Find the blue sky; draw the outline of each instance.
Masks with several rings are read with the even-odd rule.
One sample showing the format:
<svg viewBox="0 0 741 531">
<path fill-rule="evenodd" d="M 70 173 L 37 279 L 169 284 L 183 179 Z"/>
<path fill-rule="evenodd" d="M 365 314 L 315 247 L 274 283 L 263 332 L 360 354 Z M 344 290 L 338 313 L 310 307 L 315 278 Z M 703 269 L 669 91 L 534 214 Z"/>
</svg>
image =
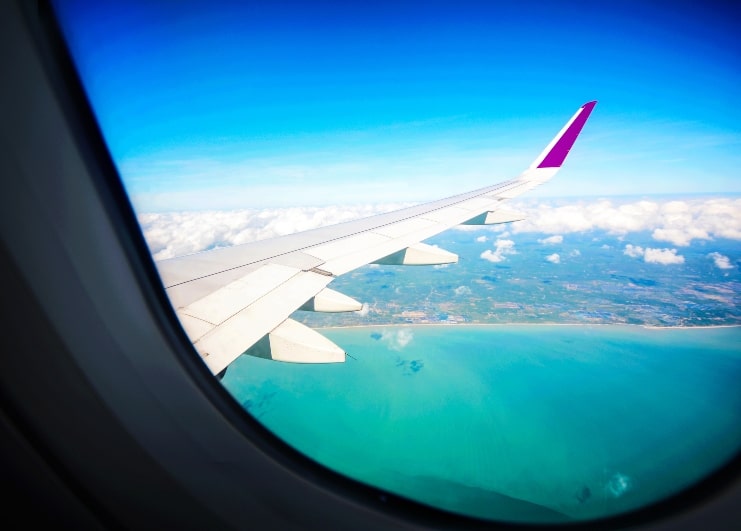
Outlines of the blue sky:
<svg viewBox="0 0 741 531">
<path fill-rule="evenodd" d="M 457 193 L 516 176 L 534 158 L 582 103 L 595 99 L 600 101 L 559 176 L 532 195 L 549 196 L 741 192 L 741 110 L 736 101 L 741 92 L 741 48 L 732 8 L 713 3 L 653 2 L 471 2 L 346 5 L 355 3 L 133 2 L 59 2 L 57 8 L 79 71 L 121 175 L 138 211 L 155 211 L 427 200 Z"/>
</svg>

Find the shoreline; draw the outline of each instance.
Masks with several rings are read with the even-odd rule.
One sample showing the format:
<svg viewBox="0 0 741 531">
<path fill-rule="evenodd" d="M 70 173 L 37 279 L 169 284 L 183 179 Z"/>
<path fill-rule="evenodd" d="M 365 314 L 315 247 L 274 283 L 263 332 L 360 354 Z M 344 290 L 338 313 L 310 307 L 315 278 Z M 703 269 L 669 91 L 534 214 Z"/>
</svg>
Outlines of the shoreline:
<svg viewBox="0 0 741 531">
<path fill-rule="evenodd" d="M 634 327 L 655 330 L 667 330 L 671 329 L 678 330 L 707 329 L 736 328 L 741 328 L 741 324 L 715 325 L 677 326 L 676 325 L 664 326 L 636 324 L 616 323 L 390 323 L 388 324 L 373 324 L 343 325 L 316 327 L 311 327 L 315 330 L 349 329 L 370 328 L 407 327 L 496 327 L 531 326 L 545 327 L 549 326 L 566 327 L 570 326 L 579 327 Z"/>
</svg>

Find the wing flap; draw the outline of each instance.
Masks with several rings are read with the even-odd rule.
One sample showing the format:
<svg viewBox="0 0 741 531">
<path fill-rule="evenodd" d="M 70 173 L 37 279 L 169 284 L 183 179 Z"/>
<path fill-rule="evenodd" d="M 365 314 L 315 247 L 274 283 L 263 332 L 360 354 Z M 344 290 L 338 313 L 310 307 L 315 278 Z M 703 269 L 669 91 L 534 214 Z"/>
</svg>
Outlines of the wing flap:
<svg viewBox="0 0 741 531">
<path fill-rule="evenodd" d="M 391 238 L 372 232 L 363 232 L 352 236 L 335 241 L 330 242 L 326 244 L 310 247 L 306 252 L 326 262 L 336 258 L 374 248 L 388 242 Z"/>
<path fill-rule="evenodd" d="M 204 335 L 215 328 L 215 325 L 211 323 L 180 312 L 176 312 L 181 323 L 186 333 L 193 343 Z"/>
<path fill-rule="evenodd" d="M 298 271 L 295 275 L 280 284 L 274 285 L 259 298 L 248 304 L 243 304 L 242 308 L 192 342 L 204 361 L 213 373 L 217 374 L 266 334 L 272 331 L 289 317 L 291 313 L 305 303 L 329 284 L 333 277 L 309 271 Z M 178 315 L 187 315 L 178 311 Z"/>
<path fill-rule="evenodd" d="M 185 307 L 179 309 L 179 313 L 207 322 L 215 326 L 219 325 L 238 312 L 251 304 L 291 278 L 298 274 L 302 271 L 277 264 L 266 264 Z"/>
</svg>

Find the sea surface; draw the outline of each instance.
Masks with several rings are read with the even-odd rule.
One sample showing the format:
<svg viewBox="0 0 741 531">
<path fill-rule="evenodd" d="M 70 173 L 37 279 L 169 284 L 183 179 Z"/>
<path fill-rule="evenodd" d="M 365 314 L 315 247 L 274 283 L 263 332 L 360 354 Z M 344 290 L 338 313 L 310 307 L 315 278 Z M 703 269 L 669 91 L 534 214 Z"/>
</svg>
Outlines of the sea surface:
<svg viewBox="0 0 741 531">
<path fill-rule="evenodd" d="M 741 449 L 741 328 L 647 328 L 636 326 L 458 325 L 454 326 L 381 326 L 325 329 L 320 331 L 352 355 L 344 364 L 318 365 L 284 364 L 243 355 L 232 364 L 222 382 L 252 415 L 298 450 L 326 466 L 368 484 L 450 511 L 497 520 L 524 522 L 548 522 L 589 519 L 623 513 L 674 494 L 726 463 Z"/>
</svg>

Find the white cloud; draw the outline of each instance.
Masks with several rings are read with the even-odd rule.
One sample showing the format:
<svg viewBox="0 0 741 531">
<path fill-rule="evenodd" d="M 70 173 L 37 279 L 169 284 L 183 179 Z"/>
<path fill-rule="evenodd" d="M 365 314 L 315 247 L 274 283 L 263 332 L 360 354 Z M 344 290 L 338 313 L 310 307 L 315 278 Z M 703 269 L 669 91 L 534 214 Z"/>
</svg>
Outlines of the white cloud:
<svg viewBox="0 0 741 531">
<path fill-rule="evenodd" d="M 361 309 L 356 312 L 358 315 L 363 316 L 367 316 L 370 310 L 370 308 L 368 304 L 367 303 L 363 303 Z"/>
<path fill-rule="evenodd" d="M 389 331 L 384 331 L 382 334 L 381 340 L 385 342 L 390 349 L 399 351 L 406 347 L 413 340 L 414 336 L 413 332 L 409 329 L 396 329 Z"/>
<path fill-rule="evenodd" d="M 660 241 L 666 241 L 679 246 L 687 246 L 691 244 L 692 239 L 699 239 L 706 240 L 711 239 L 706 230 L 693 227 L 683 227 L 681 228 L 658 228 L 653 231 L 652 234 L 653 239 Z"/>
<path fill-rule="evenodd" d="M 717 252 L 713 252 L 708 254 L 709 258 L 713 259 L 715 266 L 721 269 L 731 269 L 734 267 L 731 263 L 729 257 L 723 255 Z"/>
<path fill-rule="evenodd" d="M 493 251 L 488 249 L 481 253 L 480 258 L 496 263 L 506 260 L 506 255 L 516 254 L 516 251 L 514 250 L 515 242 L 507 239 L 497 239 L 495 242 L 495 250 Z"/>
<path fill-rule="evenodd" d="M 685 260 L 683 256 L 677 254 L 677 249 L 671 249 L 643 248 L 640 246 L 635 246 L 631 244 L 627 244 L 623 254 L 633 258 L 643 258 L 646 263 L 654 263 L 666 265 L 684 263 Z"/>
<path fill-rule="evenodd" d="M 635 258 L 644 257 L 644 249 L 639 246 L 635 246 L 631 244 L 627 244 L 625 247 L 624 254 L 630 257 Z"/>
<path fill-rule="evenodd" d="M 546 257 L 546 259 L 549 262 L 556 264 L 560 263 L 560 257 L 558 253 L 554 253 Z"/>
<path fill-rule="evenodd" d="M 718 238 L 741 240 L 741 199 L 717 198 L 674 201 L 638 201 L 619 203 L 604 199 L 561 205 L 541 202 L 517 203 L 517 209 L 525 212 L 528 219 L 507 226 L 514 232 L 541 232 L 552 236 L 541 239 L 541 243 L 561 243 L 564 234 L 598 229 L 608 231 L 619 239 L 632 232 L 650 232 L 655 240 L 670 243 L 676 247 L 686 246 L 697 240 L 707 240 Z M 140 214 L 138 217 L 146 240 L 155 259 L 159 260 L 219 247 L 241 244 L 351 220 L 397 209 L 409 205 L 396 203 L 392 204 L 340 206 L 195 211 Z M 481 258 L 494 262 L 502 262 L 508 254 L 514 254 L 513 243 L 503 225 L 496 225 L 490 234 L 499 234 L 493 249 L 482 252 Z M 476 238 L 478 242 L 488 241 L 492 237 L 484 235 Z"/>
<path fill-rule="evenodd" d="M 458 295 L 469 295 L 471 294 L 471 290 L 468 286 L 464 286 L 462 285 L 454 289 L 455 294 Z"/>
<path fill-rule="evenodd" d="M 480 258 L 484 259 L 491 262 L 496 263 L 503 261 L 505 258 L 498 254 L 488 249 L 480 254 Z"/>
<path fill-rule="evenodd" d="M 514 247 L 516 243 L 512 240 L 506 239 L 496 239 L 495 244 L 497 251 L 507 250 L 507 254 L 515 254 Z"/>
<path fill-rule="evenodd" d="M 581 252 L 578 250 L 574 250 L 569 253 L 569 256 L 574 257 L 576 257 L 581 256 Z"/>
<path fill-rule="evenodd" d="M 555 235 L 542 239 L 538 239 L 539 243 L 548 245 L 549 244 L 561 244 L 563 241 L 563 236 L 561 235 Z"/>
<path fill-rule="evenodd" d="M 669 242 L 677 246 L 688 246 L 694 240 L 707 240 L 715 238 L 741 239 L 741 199 L 723 198 L 662 201 L 641 200 L 621 204 L 605 199 L 579 202 L 565 205 L 555 205 L 548 203 L 534 203 L 516 204 L 517 208 L 527 215 L 526 219 L 511 225 L 513 233 L 538 232 L 548 234 L 564 234 L 597 230 L 604 230 L 620 238 L 629 233 L 645 231 L 650 232 L 655 240 Z"/>
<path fill-rule="evenodd" d="M 666 265 L 675 264 L 682 264 L 685 260 L 683 256 L 677 254 L 677 249 L 663 249 L 645 248 L 644 261 L 648 263 L 654 263 Z"/>
</svg>

